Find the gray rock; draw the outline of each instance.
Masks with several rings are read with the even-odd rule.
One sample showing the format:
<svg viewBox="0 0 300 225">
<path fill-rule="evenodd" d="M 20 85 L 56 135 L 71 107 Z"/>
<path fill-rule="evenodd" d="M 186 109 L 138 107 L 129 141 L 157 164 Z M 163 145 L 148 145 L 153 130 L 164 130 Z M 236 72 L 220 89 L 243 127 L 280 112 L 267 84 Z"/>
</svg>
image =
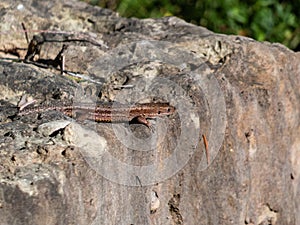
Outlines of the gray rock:
<svg viewBox="0 0 300 225">
<path fill-rule="evenodd" d="M 28 1 L 20 3 L 5 0 L 0 3 L 1 13 L 0 64 L 0 224 L 94 225 L 99 224 L 281 224 L 293 225 L 300 223 L 300 150 L 299 127 L 300 107 L 300 55 L 279 44 L 263 43 L 245 37 L 216 34 L 202 27 L 196 26 L 174 17 L 151 19 L 122 18 L 116 13 L 77 1 Z M 55 104 L 103 101 L 113 101 L 125 103 L 150 102 L 168 102 L 176 108 L 176 114 L 151 120 L 153 131 L 141 124 L 131 123 L 97 123 L 93 121 L 58 122 L 68 117 L 59 112 L 53 111 L 17 116 L 17 104 L 23 94 L 33 97 L 40 104 Z M 40 42 L 29 47 L 21 25 L 22 21 L 26 27 L 30 41 L 35 37 Z M 60 52 L 64 44 L 69 46 L 63 53 L 65 63 L 63 76 L 60 70 Z M 206 155 L 203 134 L 208 139 L 208 150 Z M 21 59 L 29 55 L 26 62 Z"/>
</svg>

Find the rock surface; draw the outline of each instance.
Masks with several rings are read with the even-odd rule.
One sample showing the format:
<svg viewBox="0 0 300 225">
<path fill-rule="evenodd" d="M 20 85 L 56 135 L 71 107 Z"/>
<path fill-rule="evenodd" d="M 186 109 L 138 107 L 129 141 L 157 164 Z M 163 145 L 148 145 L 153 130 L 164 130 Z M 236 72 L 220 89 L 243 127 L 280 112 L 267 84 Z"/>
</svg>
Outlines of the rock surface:
<svg viewBox="0 0 300 225">
<path fill-rule="evenodd" d="M 14 2 L 5 0 L 0 3 L 1 12 L 0 61 L 0 219 L 0 225 L 22 224 L 73 225 L 119 224 L 283 224 L 289 225 L 300 224 L 300 88 L 300 55 L 279 44 L 261 43 L 245 37 L 220 35 L 187 23 L 175 17 L 142 20 L 121 18 L 114 12 L 75 1 L 26 1 Z M 115 101 L 127 103 L 148 102 L 169 102 L 177 109 L 174 115 L 151 120 L 153 131 L 141 124 L 120 124 L 98 123 L 91 121 L 76 121 L 54 110 L 18 117 L 16 105 L 24 94 L 36 100 L 38 104 L 59 104 L 70 101 L 74 104 L 99 101 Z M 28 52 L 28 45 L 21 23 L 25 24 L 30 42 L 35 34 L 43 41 L 34 46 L 40 49 L 34 56 L 32 61 L 22 61 Z M 65 60 L 64 76 L 56 64 L 50 67 L 64 44 L 69 46 L 64 52 Z M 208 138 L 208 154 L 206 154 L 202 135 Z"/>
</svg>

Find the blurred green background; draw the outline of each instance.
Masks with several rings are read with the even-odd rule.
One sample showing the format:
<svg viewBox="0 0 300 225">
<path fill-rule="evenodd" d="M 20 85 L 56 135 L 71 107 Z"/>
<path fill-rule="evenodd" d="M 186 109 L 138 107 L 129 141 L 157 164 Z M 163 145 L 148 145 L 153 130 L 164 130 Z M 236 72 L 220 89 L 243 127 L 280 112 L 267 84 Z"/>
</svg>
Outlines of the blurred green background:
<svg viewBox="0 0 300 225">
<path fill-rule="evenodd" d="M 118 12 L 122 16 L 126 17 L 149 18 L 157 18 L 165 16 L 176 16 L 181 18 L 188 22 L 203 26 L 215 32 L 229 34 L 244 35 L 255 39 L 261 41 L 279 42 L 296 51 L 300 51 L 300 0 L 290 0 L 286 1 L 272 0 L 250 0 L 246 1 L 232 0 L 208 1 L 210 0 L 158 0 L 146 1 L 138 0 L 84 0 L 93 5 L 97 5 L 104 8 L 108 8 Z"/>
</svg>

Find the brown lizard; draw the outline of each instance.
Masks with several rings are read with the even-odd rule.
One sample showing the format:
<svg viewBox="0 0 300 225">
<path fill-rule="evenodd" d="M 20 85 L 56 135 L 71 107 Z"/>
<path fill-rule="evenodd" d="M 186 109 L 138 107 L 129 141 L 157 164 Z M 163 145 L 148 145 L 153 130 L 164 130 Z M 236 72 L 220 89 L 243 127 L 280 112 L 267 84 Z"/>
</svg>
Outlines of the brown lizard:
<svg viewBox="0 0 300 225">
<path fill-rule="evenodd" d="M 70 117 L 78 117 L 81 119 L 86 119 L 93 120 L 97 122 L 129 122 L 135 120 L 140 123 L 145 125 L 150 128 L 150 123 L 146 118 L 154 118 L 174 114 L 175 108 L 167 103 L 147 103 L 131 105 L 116 103 L 112 103 L 90 104 L 85 103 L 85 104 L 52 106 L 46 105 L 48 106 L 25 107 L 25 109 L 20 110 L 18 114 L 19 116 L 23 116 L 29 114 L 43 112 L 53 110 L 59 111 Z"/>
</svg>

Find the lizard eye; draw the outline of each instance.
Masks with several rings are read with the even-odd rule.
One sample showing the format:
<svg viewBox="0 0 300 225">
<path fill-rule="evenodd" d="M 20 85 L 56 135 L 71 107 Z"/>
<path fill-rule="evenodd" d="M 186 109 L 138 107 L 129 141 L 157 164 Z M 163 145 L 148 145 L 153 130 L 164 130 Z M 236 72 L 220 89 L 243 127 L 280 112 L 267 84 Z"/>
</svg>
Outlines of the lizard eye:
<svg viewBox="0 0 300 225">
<path fill-rule="evenodd" d="M 161 111 L 156 112 L 159 114 L 161 114 Z"/>
</svg>

